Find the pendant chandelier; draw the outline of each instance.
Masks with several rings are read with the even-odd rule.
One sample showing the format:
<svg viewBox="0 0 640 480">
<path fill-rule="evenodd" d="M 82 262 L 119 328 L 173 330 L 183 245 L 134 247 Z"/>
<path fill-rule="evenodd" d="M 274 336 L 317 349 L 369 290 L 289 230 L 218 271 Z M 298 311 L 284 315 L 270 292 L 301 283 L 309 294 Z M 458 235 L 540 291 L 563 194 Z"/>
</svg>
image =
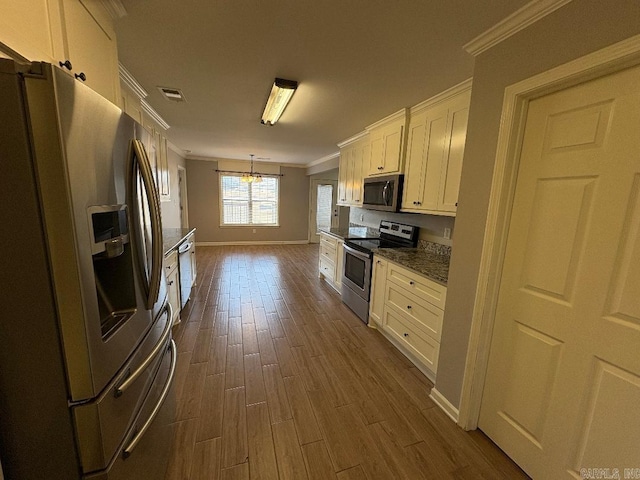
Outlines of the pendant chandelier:
<svg viewBox="0 0 640 480">
<path fill-rule="evenodd" d="M 262 175 L 258 173 L 254 173 L 254 154 L 250 154 L 251 160 L 250 169 L 250 173 L 243 173 L 241 177 L 241 182 L 250 183 L 258 183 L 262 182 Z"/>
</svg>

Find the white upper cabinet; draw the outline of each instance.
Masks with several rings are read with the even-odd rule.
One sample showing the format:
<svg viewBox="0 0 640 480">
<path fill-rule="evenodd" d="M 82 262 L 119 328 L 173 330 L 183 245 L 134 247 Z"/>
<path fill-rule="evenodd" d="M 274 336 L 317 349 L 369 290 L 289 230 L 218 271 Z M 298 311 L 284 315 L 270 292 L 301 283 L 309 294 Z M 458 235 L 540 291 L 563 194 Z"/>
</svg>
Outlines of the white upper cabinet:
<svg viewBox="0 0 640 480">
<path fill-rule="evenodd" d="M 45 61 L 58 65 L 65 64 L 62 68 L 83 81 L 93 89 L 114 103 L 118 103 L 120 95 L 119 87 L 117 47 L 113 24 L 113 19 L 99 0 L 25 0 L 21 1 L 4 2 L 0 19 L 0 42 L 15 52 L 15 57 L 21 56 L 31 61 Z"/>
<path fill-rule="evenodd" d="M 396 113 L 385 118 L 366 128 L 370 135 L 370 150 L 367 175 L 371 176 L 374 175 L 391 174 L 401 172 L 404 165 L 405 145 L 406 136 L 405 131 L 407 120 L 407 114 L 408 110 L 405 108 Z"/>
<path fill-rule="evenodd" d="M 401 211 L 454 216 L 456 212 L 466 133 L 471 90 L 471 81 L 469 80 L 413 108 L 408 128 L 407 157 Z"/>
<path fill-rule="evenodd" d="M 363 183 L 363 178 L 365 174 L 365 164 L 368 165 L 369 149 L 369 138 L 365 131 L 339 144 L 340 150 L 340 158 L 338 184 L 338 193 L 337 204 L 345 206 L 361 206 L 363 199 L 362 193 Z"/>
<path fill-rule="evenodd" d="M 60 7 L 60 0 L 22 0 L 2 2 L 2 15 L 0 15 L 0 42 L 23 57 L 33 61 L 42 60 L 52 62 L 64 59 L 65 55 L 62 34 Z"/>
</svg>

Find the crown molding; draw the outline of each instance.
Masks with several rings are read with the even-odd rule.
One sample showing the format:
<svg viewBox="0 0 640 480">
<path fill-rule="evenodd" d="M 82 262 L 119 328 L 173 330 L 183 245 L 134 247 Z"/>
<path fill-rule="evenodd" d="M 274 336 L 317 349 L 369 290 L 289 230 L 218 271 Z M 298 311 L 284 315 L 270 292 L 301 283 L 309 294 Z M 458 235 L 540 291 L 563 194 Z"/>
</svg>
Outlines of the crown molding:
<svg viewBox="0 0 640 480">
<path fill-rule="evenodd" d="M 308 164 L 304 165 L 306 168 L 318 165 L 334 159 L 340 156 L 340 152 L 335 152 L 331 154 L 320 158 L 310 162 Z"/>
<path fill-rule="evenodd" d="M 369 132 L 366 130 L 363 131 L 358 133 L 336 144 L 339 148 L 343 148 L 353 143 L 363 139 L 369 135 Z"/>
<path fill-rule="evenodd" d="M 410 108 L 410 114 L 413 115 L 426 108 L 429 108 L 437 104 L 445 101 L 463 92 L 471 89 L 472 85 L 472 77 L 466 80 L 416 105 Z"/>
<path fill-rule="evenodd" d="M 406 120 L 408 112 L 408 108 L 405 107 L 398 111 L 366 127 L 367 131 L 377 128 L 391 122 L 403 119 L 404 118 Z"/>
<path fill-rule="evenodd" d="M 100 0 L 102 5 L 107 11 L 112 18 L 112 19 L 117 20 L 127 15 L 128 13 L 120 0 Z"/>
<path fill-rule="evenodd" d="M 144 111 L 157 123 L 164 129 L 166 130 L 170 128 L 170 125 L 150 106 L 146 100 L 141 99 L 141 106 Z"/>
<path fill-rule="evenodd" d="M 183 158 L 186 158 L 186 152 L 182 149 L 173 144 L 171 141 L 167 140 L 167 144 L 168 148 Z"/>
<path fill-rule="evenodd" d="M 489 29 L 472 40 L 463 46 L 464 50 L 474 56 L 478 55 L 498 44 L 570 2 L 572 0 L 533 0 Z"/>
<path fill-rule="evenodd" d="M 120 80 L 142 100 L 148 96 L 147 92 L 138 82 L 135 78 L 126 68 L 122 63 L 119 63 L 119 76 Z"/>
</svg>

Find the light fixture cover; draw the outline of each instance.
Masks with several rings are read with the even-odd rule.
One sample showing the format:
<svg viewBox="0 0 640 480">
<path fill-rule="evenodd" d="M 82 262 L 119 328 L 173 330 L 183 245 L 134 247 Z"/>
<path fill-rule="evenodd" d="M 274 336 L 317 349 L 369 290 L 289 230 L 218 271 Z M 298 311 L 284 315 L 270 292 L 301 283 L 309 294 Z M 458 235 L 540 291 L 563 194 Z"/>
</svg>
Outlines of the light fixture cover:
<svg viewBox="0 0 640 480">
<path fill-rule="evenodd" d="M 262 116 L 262 123 L 266 125 L 273 125 L 278 121 L 298 86 L 298 82 L 279 78 L 276 78 L 273 85 Z"/>
</svg>

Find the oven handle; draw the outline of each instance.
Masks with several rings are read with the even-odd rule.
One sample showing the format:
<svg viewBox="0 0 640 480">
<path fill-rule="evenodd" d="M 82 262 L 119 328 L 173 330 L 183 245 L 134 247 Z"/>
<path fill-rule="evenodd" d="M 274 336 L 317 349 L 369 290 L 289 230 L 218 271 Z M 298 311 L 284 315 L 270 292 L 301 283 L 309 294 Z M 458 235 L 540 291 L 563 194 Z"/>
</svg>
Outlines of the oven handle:
<svg viewBox="0 0 640 480">
<path fill-rule="evenodd" d="M 349 246 L 345 243 L 344 246 L 344 250 L 350 254 L 364 261 L 370 260 L 370 256 L 367 254 L 359 251 Z"/>
</svg>

